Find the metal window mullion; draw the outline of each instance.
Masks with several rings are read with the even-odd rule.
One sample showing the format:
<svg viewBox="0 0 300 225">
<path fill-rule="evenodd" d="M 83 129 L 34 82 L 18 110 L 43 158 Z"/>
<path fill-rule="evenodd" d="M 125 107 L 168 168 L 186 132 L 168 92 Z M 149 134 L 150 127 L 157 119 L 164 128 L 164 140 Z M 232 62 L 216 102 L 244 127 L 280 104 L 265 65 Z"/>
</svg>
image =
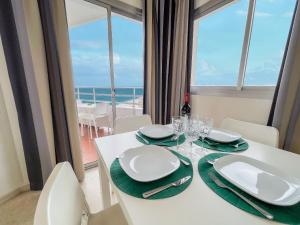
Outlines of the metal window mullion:
<svg viewBox="0 0 300 225">
<path fill-rule="evenodd" d="M 242 50 L 241 60 L 240 62 L 239 75 L 237 85 L 237 90 L 242 90 L 244 84 L 245 74 L 247 64 L 248 54 L 249 49 L 253 23 L 255 8 L 256 0 L 249 0 L 249 6 L 248 11 L 246 24 L 244 38 Z"/>
<path fill-rule="evenodd" d="M 109 51 L 109 55 L 110 73 L 111 82 L 112 104 L 113 122 L 113 130 L 115 129 L 116 111 L 115 91 L 114 72 L 113 52 L 112 34 L 112 30 L 111 11 L 111 7 L 107 7 L 108 21 L 108 33 Z"/>
<path fill-rule="evenodd" d="M 198 20 L 194 20 L 194 29 L 193 44 L 192 57 L 192 61 L 191 78 L 191 85 L 196 83 L 196 60 L 197 56 L 198 42 L 198 38 L 199 32 L 198 34 L 199 28 L 199 18 Z"/>
</svg>

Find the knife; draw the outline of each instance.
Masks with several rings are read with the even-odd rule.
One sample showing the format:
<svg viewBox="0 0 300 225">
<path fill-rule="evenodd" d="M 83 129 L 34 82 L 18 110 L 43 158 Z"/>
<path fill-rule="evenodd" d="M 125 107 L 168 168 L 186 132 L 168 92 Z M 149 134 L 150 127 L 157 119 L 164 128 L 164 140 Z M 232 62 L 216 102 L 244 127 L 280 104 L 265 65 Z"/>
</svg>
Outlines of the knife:
<svg viewBox="0 0 300 225">
<path fill-rule="evenodd" d="M 176 187 L 181 185 L 185 183 L 192 178 L 190 177 L 192 176 L 187 176 L 185 177 L 184 177 L 176 181 L 171 183 L 154 189 L 143 193 L 143 197 L 146 198 L 148 198 L 154 195 L 171 187 Z"/>
</svg>

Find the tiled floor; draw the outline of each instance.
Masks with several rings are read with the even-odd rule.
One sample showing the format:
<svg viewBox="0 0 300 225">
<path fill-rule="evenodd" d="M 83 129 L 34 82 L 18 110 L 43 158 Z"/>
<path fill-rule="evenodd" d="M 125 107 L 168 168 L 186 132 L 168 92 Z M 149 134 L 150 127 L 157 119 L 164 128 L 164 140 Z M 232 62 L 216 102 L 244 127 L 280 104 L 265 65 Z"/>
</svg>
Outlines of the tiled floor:
<svg viewBox="0 0 300 225">
<path fill-rule="evenodd" d="M 97 156 L 94 140 L 95 137 L 96 139 L 96 134 L 94 129 L 92 129 L 92 138 L 91 140 L 90 134 L 87 127 L 84 127 L 83 132 L 83 136 L 81 136 L 81 146 L 83 161 L 84 164 L 90 163 L 94 162 L 98 160 L 98 154 Z M 109 135 L 107 128 L 103 128 L 105 129 L 99 129 L 98 132 L 98 137 L 102 137 L 108 135 Z"/>
</svg>

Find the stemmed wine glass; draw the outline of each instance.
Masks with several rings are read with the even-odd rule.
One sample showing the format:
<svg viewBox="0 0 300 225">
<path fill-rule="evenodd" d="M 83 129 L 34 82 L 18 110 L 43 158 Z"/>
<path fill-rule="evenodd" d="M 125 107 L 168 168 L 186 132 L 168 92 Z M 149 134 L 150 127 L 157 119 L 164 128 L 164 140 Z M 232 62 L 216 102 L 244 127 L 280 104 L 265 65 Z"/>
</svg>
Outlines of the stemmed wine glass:
<svg viewBox="0 0 300 225">
<path fill-rule="evenodd" d="M 204 142 L 205 138 L 207 138 L 208 137 L 213 126 L 213 120 L 212 118 L 204 117 L 202 118 L 200 118 L 199 123 L 199 132 L 202 144 L 202 146 L 201 147 L 203 152 L 206 153 L 206 151 L 204 147 Z"/>
<path fill-rule="evenodd" d="M 200 128 L 199 125 L 199 120 L 193 117 L 189 117 L 191 118 L 187 118 L 185 130 L 185 135 L 187 143 L 188 142 L 190 149 L 190 157 L 193 162 L 193 150 L 192 146 L 193 142 L 197 140 L 199 137 Z"/>
<path fill-rule="evenodd" d="M 176 144 L 176 150 L 179 151 L 179 145 L 178 147 L 179 139 L 179 138 L 183 131 L 184 126 L 184 122 L 182 117 L 178 116 L 174 116 L 176 117 L 172 117 L 172 123 L 173 129 L 177 143 Z"/>
</svg>

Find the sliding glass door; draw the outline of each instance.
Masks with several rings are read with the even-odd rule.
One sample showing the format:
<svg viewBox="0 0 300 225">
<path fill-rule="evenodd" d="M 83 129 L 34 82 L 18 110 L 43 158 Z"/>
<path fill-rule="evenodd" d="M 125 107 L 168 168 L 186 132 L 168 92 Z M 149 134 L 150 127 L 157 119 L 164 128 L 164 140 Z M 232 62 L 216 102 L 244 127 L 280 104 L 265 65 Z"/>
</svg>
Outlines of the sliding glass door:
<svg viewBox="0 0 300 225">
<path fill-rule="evenodd" d="M 72 0 L 65 0 L 69 27 L 69 33 L 75 91 L 75 95 L 77 100 L 78 120 L 81 133 L 81 143 L 83 154 L 84 163 L 87 164 L 97 161 L 97 156 L 94 146 L 93 139 L 97 137 L 111 134 L 115 126 L 115 122 L 117 118 L 141 114 L 143 101 L 143 43 L 142 39 L 143 35 L 143 31 L 142 22 L 123 15 L 119 9 L 118 13 L 111 11 L 111 6 L 98 1 Z"/>
</svg>

